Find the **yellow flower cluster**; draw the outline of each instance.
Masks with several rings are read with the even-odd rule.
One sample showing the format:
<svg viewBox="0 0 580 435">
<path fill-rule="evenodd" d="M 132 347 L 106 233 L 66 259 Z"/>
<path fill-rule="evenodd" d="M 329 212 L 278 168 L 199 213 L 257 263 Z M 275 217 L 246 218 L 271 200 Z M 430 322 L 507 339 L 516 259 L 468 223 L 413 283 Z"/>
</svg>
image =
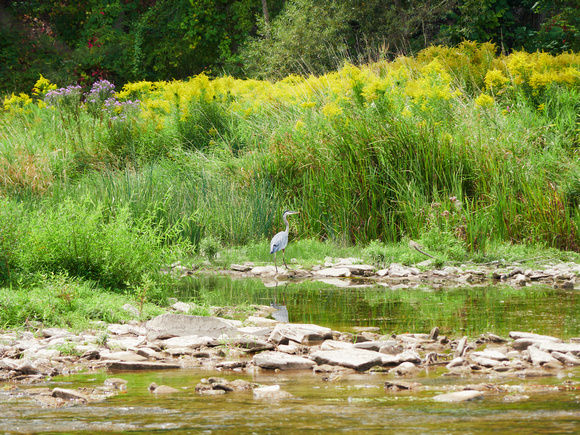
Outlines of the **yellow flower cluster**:
<svg viewBox="0 0 580 435">
<path fill-rule="evenodd" d="M 12 93 L 10 97 L 5 97 L 3 104 L 5 110 L 16 113 L 25 113 L 29 112 L 26 106 L 30 105 L 33 101 L 31 97 L 24 93 L 20 93 L 18 96 Z"/>
<path fill-rule="evenodd" d="M 516 52 L 506 56 L 496 55 L 496 47 L 491 43 L 481 44 L 465 42 L 456 47 L 429 47 L 414 57 L 399 57 L 392 61 L 381 61 L 370 65 L 356 66 L 347 63 L 337 71 L 318 77 L 303 77 L 291 75 L 275 83 L 259 80 L 246 80 L 223 77 L 212 79 L 203 73 L 187 80 L 164 82 L 144 81 L 126 84 L 116 96 L 120 101 L 140 99 L 141 116 L 161 128 L 177 115 L 177 119 L 185 120 L 191 116 L 192 103 L 219 104 L 232 116 L 244 119 L 256 116 L 290 117 L 291 122 L 303 128 L 301 123 L 314 118 L 328 120 L 348 113 L 350 107 L 385 108 L 400 116 L 419 116 L 437 110 L 442 104 L 448 106 L 467 95 L 473 95 L 475 104 L 481 107 L 490 107 L 505 92 L 521 88 L 536 95 L 546 90 L 553 84 L 569 87 L 580 87 L 580 54 L 568 53 L 555 56 L 545 53 Z M 25 93 L 5 99 L 4 108 L 8 110 L 22 110 L 31 100 Z M 56 86 L 41 76 L 34 89 L 35 95 L 41 95 Z"/>
</svg>

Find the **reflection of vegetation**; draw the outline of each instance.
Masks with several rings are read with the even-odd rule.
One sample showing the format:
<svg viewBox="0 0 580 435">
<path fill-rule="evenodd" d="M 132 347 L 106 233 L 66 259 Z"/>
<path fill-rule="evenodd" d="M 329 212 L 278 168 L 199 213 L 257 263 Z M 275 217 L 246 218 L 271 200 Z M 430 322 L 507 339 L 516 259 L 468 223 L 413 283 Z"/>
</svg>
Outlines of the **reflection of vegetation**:
<svg viewBox="0 0 580 435">
<path fill-rule="evenodd" d="M 567 337 L 580 334 L 580 309 L 576 303 L 578 293 L 556 290 L 542 286 L 518 289 L 507 286 L 498 286 L 431 290 L 427 288 L 415 289 L 390 289 L 380 286 L 373 286 L 361 288 L 340 288 L 316 281 L 281 283 L 276 287 L 265 287 L 261 281 L 253 279 L 233 280 L 229 278 L 200 277 L 190 280 L 195 292 L 182 293 L 182 297 L 191 297 L 202 303 L 210 305 L 269 304 L 274 301 L 287 306 L 291 322 L 320 324 L 339 329 L 346 329 L 352 326 L 378 326 L 384 333 L 427 332 L 436 325 L 442 333 L 452 336 L 466 335 L 473 336 L 489 332 L 506 336 L 512 329 Z"/>
</svg>

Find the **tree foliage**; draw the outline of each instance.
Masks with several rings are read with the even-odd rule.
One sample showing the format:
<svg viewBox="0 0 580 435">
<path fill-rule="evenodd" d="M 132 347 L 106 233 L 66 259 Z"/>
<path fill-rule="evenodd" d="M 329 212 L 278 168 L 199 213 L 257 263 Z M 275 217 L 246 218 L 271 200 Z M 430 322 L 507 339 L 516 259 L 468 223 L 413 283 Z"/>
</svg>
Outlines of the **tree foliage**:
<svg viewBox="0 0 580 435">
<path fill-rule="evenodd" d="M 251 77 L 276 78 L 292 73 L 317 74 L 334 69 L 345 61 L 360 63 L 403 54 L 413 54 L 430 45 L 444 44 L 454 45 L 464 40 L 494 43 L 504 51 L 524 49 L 528 51 L 543 50 L 555 54 L 570 50 L 580 50 L 580 0 L 226 0 L 87 0 L 79 3 L 69 0 L 5 0 L 0 6 L 0 94 L 29 91 L 40 74 L 63 86 L 75 83 L 88 86 L 98 79 L 108 79 L 118 84 L 139 80 L 160 80 L 183 79 L 201 72 Z"/>
</svg>

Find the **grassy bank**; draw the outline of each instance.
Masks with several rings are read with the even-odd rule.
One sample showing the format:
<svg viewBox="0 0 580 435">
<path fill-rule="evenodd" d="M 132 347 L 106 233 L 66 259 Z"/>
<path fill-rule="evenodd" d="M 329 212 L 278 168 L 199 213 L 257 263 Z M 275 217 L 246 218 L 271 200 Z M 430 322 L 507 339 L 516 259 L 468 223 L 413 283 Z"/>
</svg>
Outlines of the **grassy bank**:
<svg viewBox="0 0 580 435">
<path fill-rule="evenodd" d="M 413 254 L 396 254 L 411 239 L 421 242 L 444 262 L 483 261 L 502 257 L 504 247 L 516 245 L 579 251 L 580 165 L 578 161 L 578 102 L 580 79 L 580 56 L 573 53 L 556 56 L 518 52 L 499 57 L 491 44 L 465 43 L 455 48 L 431 47 L 415 56 L 358 67 L 350 65 L 323 77 L 290 77 L 275 83 L 199 76 L 180 82 L 137 82 L 116 91 L 111 83 L 100 81 L 92 89 L 62 88 L 41 79 L 32 93 L 7 98 L 0 119 L 0 279 L 13 285 L 27 273 L 66 274 L 118 293 L 134 293 L 146 283 L 167 295 L 167 277 L 157 272 L 175 260 L 189 261 L 193 256 L 243 246 L 249 260 L 268 261 L 267 240 L 282 227 L 280 216 L 285 207 L 302 211 L 292 222 L 292 238 L 304 244 L 302 260 L 355 246 L 373 253 L 381 262 L 391 258 L 414 263 Z M 262 250 L 252 258 L 255 246 Z"/>
</svg>

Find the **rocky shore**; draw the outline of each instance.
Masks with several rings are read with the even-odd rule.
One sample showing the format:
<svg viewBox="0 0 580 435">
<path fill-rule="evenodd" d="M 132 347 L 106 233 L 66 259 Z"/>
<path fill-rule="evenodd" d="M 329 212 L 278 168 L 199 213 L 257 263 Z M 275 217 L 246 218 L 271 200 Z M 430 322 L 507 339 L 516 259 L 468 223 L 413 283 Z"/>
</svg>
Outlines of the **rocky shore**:
<svg viewBox="0 0 580 435">
<path fill-rule="evenodd" d="M 420 380 L 424 372 L 435 369 L 443 370 L 442 376 L 473 379 L 474 384 L 468 387 L 449 388 L 433 396 L 435 401 L 458 402 L 484 398 L 486 394 L 506 393 L 505 400 L 525 400 L 531 391 L 504 385 L 507 379 L 555 377 L 561 381 L 556 388 L 561 390 L 580 389 L 576 382 L 569 380 L 569 376 L 577 376 L 577 368 L 580 364 L 580 337 L 565 342 L 558 338 L 513 330 L 506 338 L 489 333 L 475 338 L 441 336 L 437 327 L 428 334 L 381 335 L 373 327 L 351 332 L 336 331 L 318 325 L 281 323 L 267 317 L 271 307 L 257 307 L 257 314 L 242 322 L 219 318 L 167 313 L 143 323 L 108 324 L 105 331 L 89 331 L 77 334 L 58 328 L 46 328 L 31 332 L 5 332 L 0 334 L 0 389 L 6 394 L 27 395 L 41 405 L 55 407 L 86 403 L 107 398 L 124 390 L 127 382 L 121 378 L 124 371 L 176 370 L 194 368 L 206 369 L 211 372 L 238 373 L 245 376 L 261 371 L 310 371 L 330 382 L 348 376 L 369 373 L 384 377 L 385 394 L 392 394 L 402 390 L 421 391 L 425 389 Z M 260 385 L 244 380 L 228 381 L 220 377 L 210 376 L 195 387 L 196 394 L 205 395 L 228 394 L 241 390 L 252 390 L 255 398 L 284 399 L 292 396 L 277 385 Z M 94 388 L 70 389 L 46 387 L 52 376 L 107 369 L 112 375 L 103 385 Z M 151 384 L 148 389 L 153 394 L 176 394 L 180 391 L 170 386 Z M 41 384 L 37 389 L 30 384 Z"/>
<path fill-rule="evenodd" d="M 534 268 L 525 266 L 526 262 L 503 265 L 498 262 L 484 265 L 466 264 L 457 266 L 434 267 L 434 260 L 429 259 L 413 266 L 407 266 L 397 263 L 391 263 L 388 267 L 380 269 L 372 265 L 362 263 L 358 258 L 334 258 L 327 257 L 322 265 L 316 265 L 310 268 L 304 268 L 293 259 L 289 268 L 281 266 L 276 269 L 273 265 L 257 266 L 251 262 L 240 264 L 232 264 L 228 267 L 217 270 L 218 273 L 239 277 L 258 277 L 264 280 L 298 280 L 313 279 L 322 281 L 341 287 L 356 285 L 366 281 L 389 287 L 400 286 L 413 287 L 428 283 L 431 287 L 475 285 L 485 285 L 491 283 L 503 283 L 521 287 L 537 284 L 542 284 L 565 289 L 573 289 L 580 274 L 580 263 L 548 263 Z M 202 273 L 209 268 L 212 274 L 216 272 L 210 263 L 196 267 L 175 263 L 168 272 L 178 277 L 190 276 L 196 273 Z"/>
</svg>

